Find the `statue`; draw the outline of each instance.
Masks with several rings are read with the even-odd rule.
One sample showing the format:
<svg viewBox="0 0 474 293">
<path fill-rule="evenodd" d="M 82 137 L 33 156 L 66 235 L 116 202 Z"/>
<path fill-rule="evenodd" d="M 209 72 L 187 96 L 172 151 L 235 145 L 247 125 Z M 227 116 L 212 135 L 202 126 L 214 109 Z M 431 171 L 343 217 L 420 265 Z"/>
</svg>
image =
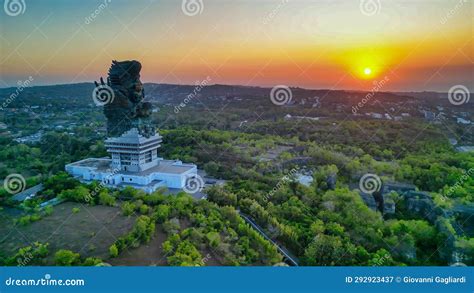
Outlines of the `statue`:
<svg viewBox="0 0 474 293">
<path fill-rule="evenodd" d="M 140 62 L 134 60 L 130 61 L 113 61 L 108 73 L 107 83 L 105 84 L 101 76 L 100 80 L 101 84 L 95 82 L 96 88 L 105 88 L 112 92 L 109 99 L 104 103 L 104 113 L 107 119 L 107 136 L 112 137 L 119 136 L 132 128 L 137 128 L 140 134 L 146 137 L 154 136 L 156 132 L 155 128 L 151 123 L 150 118 L 152 107 L 151 103 L 143 101 L 145 96 L 143 86 L 140 80 L 140 74 L 141 66 Z"/>
</svg>

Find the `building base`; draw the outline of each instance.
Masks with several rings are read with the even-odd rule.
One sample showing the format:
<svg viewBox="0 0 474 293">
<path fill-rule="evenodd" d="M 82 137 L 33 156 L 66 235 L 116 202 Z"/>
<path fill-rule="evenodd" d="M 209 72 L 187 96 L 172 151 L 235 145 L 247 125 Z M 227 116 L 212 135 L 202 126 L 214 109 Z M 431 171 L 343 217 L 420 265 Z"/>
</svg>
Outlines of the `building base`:
<svg viewBox="0 0 474 293">
<path fill-rule="evenodd" d="M 68 173 L 82 182 L 89 183 L 93 181 L 99 181 L 107 187 L 118 188 L 123 188 L 127 186 L 142 190 L 148 193 L 152 193 L 159 188 L 163 187 L 177 189 L 183 189 L 186 185 L 186 181 L 197 176 L 197 166 L 194 164 L 185 164 L 178 160 L 165 160 L 159 157 L 156 165 L 143 171 L 137 172 L 130 172 L 112 168 L 112 159 L 106 158 L 88 158 L 83 160 L 65 165 L 65 168 Z"/>
</svg>

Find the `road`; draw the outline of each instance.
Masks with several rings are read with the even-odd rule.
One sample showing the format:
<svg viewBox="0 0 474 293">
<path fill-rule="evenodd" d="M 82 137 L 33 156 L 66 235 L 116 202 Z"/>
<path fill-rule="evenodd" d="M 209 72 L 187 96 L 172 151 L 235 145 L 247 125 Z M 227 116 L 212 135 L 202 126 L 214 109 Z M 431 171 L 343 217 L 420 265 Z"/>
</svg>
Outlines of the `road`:
<svg viewBox="0 0 474 293">
<path fill-rule="evenodd" d="M 37 185 L 32 187 L 16 194 L 12 197 L 13 200 L 18 201 L 23 201 L 29 198 L 31 198 L 35 196 L 37 192 L 43 190 L 43 184 L 39 184 Z"/>
<path fill-rule="evenodd" d="M 295 266 L 299 266 L 299 261 L 296 257 L 291 255 L 291 254 L 286 248 L 282 247 L 279 245 L 269 237 L 267 235 L 260 226 L 251 219 L 251 218 L 244 214 L 239 211 L 240 216 L 256 230 L 267 240 L 273 244 L 277 249 L 288 261 L 291 265 Z"/>
</svg>

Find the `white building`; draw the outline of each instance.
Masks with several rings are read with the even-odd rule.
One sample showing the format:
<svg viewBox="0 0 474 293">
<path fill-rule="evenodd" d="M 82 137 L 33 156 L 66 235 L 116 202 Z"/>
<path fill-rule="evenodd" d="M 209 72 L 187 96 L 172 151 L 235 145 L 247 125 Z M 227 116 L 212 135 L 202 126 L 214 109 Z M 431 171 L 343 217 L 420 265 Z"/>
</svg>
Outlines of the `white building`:
<svg viewBox="0 0 474 293">
<path fill-rule="evenodd" d="M 467 120 L 463 118 L 457 117 L 457 123 L 460 124 L 468 125 L 472 122 L 469 120 Z"/>
<path fill-rule="evenodd" d="M 379 113 L 371 113 L 371 117 L 377 119 L 382 119 L 383 117 L 383 115 Z"/>
<path fill-rule="evenodd" d="M 133 128 L 126 132 L 119 137 L 108 138 L 105 142 L 105 146 L 111 155 L 112 161 L 112 168 L 124 171 L 139 172 L 144 171 L 157 165 L 158 155 L 157 149 L 161 146 L 162 138 L 159 134 L 147 138 L 139 134 L 137 128 Z"/>
<path fill-rule="evenodd" d="M 108 138 L 105 142 L 106 150 L 111 154 L 111 158 L 89 158 L 66 165 L 65 168 L 67 172 L 81 181 L 86 182 L 90 182 L 94 180 L 100 181 L 105 185 L 111 187 L 119 187 L 131 186 L 135 188 L 144 190 L 145 192 L 150 193 L 160 187 L 164 187 L 176 189 L 181 189 L 185 187 L 188 180 L 197 176 L 197 166 L 194 164 L 185 164 L 178 160 L 168 160 L 158 157 L 158 148 L 161 146 L 162 138 L 158 133 L 148 138 L 141 135 L 135 127 L 118 137 Z"/>
</svg>

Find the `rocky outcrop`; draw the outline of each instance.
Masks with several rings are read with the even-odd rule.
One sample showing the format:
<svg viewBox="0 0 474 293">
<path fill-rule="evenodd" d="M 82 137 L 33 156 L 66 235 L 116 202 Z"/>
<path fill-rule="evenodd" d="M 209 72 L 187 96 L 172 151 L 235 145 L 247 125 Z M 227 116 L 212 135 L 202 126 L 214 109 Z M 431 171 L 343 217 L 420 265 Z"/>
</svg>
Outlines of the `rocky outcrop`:
<svg viewBox="0 0 474 293">
<path fill-rule="evenodd" d="M 427 220 L 431 223 L 434 224 L 438 216 L 444 216 L 444 212 L 441 208 L 436 206 L 430 194 L 423 192 L 418 192 L 412 191 L 407 193 L 403 194 L 405 201 L 406 208 L 409 212 L 414 213 Z"/>
</svg>

